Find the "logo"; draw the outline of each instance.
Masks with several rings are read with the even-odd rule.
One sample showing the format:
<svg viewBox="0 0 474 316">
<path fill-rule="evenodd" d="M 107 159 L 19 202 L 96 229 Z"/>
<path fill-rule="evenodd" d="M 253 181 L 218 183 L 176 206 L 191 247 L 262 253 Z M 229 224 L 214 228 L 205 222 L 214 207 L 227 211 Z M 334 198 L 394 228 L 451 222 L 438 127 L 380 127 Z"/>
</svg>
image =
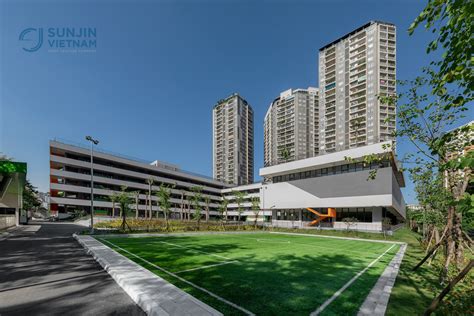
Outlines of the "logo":
<svg viewBox="0 0 474 316">
<path fill-rule="evenodd" d="M 27 28 L 20 33 L 19 40 L 23 42 L 30 42 L 30 44 L 25 46 L 27 46 L 28 47 L 23 47 L 23 50 L 27 52 L 33 52 L 38 51 L 41 47 L 43 43 L 43 29 L 41 28 Z"/>
<path fill-rule="evenodd" d="M 83 53 L 96 52 L 97 44 L 97 32 L 95 27 L 46 27 L 43 34 L 43 28 L 34 28 L 30 27 L 23 30 L 18 37 L 22 45 L 22 49 L 27 52 L 37 52 L 42 46 L 46 47 L 49 53 Z"/>
</svg>

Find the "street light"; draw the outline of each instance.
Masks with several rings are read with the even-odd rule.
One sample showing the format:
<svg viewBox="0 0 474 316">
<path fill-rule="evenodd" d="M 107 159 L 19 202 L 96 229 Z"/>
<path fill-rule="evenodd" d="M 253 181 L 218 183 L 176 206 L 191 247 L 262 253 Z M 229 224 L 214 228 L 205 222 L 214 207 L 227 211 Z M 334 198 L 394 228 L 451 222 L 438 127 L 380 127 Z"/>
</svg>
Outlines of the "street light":
<svg viewBox="0 0 474 316">
<path fill-rule="evenodd" d="M 90 155 L 91 169 L 91 200 L 90 227 L 90 233 L 94 233 L 93 221 L 94 205 L 94 195 L 93 191 L 94 187 L 94 178 L 93 157 L 93 145 L 98 145 L 99 141 L 94 139 L 90 136 L 86 136 L 85 139 L 91 143 Z"/>
</svg>

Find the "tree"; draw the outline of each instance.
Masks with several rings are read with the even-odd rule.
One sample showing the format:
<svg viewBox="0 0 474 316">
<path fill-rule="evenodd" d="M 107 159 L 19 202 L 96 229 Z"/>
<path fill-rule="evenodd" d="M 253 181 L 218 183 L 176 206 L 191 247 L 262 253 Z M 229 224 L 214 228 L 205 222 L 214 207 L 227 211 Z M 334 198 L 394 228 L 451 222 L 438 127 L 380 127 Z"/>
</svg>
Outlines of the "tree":
<svg viewBox="0 0 474 316">
<path fill-rule="evenodd" d="M 244 211 L 243 204 L 246 197 L 246 193 L 242 191 L 233 191 L 233 195 L 235 199 L 236 204 L 237 204 L 238 219 L 239 223 L 241 219 L 241 215 Z"/>
<path fill-rule="evenodd" d="M 261 209 L 260 208 L 260 201 L 259 197 L 252 197 L 251 200 L 251 208 L 255 216 L 254 227 L 257 228 L 257 222 L 259 214 Z"/>
<path fill-rule="evenodd" d="M 358 219 L 354 217 L 347 217 L 342 219 L 343 223 L 346 225 L 347 229 L 348 232 L 350 228 L 350 227 L 356 225 L 358 221 Z"/>
<path fill-rule="evenodd" d="M 135 218 L 138 219 L 139 211 L 139 199 L 140 191 L 134 191 L 130 193 L 133 195 L 133 196 L 135 200 Z M 146 207 L 145 209 L 145 215 L 146 213 Z"/>
<path fill-rule="evenodd" d="M 224 195 L 222 199 L 222 200 L 219 206 L 218 211 L 219 212 L 222 223 L 223 225 L 223 221 L 227 222 L 227 212 L 228 208 L 229 200 L 228 201 Z"/>
<path fill-rule="evenodd" d="M 180 211 L 180 220 L 183 221 L 184 217 L 184 210 L 185 206 L 184 197 L 185 197 L 184 190 L 181 190 L 181 194 Z"/>
<path fill-rule="evenodd" d="M 41 201 L 38 196 L 38 192 L 35 186 L 33 186 L 29 180 L 26 180 L 23 192 L 23 209 L 26 210 L 32 210 L 37 208 L 41 205 Z"/>
<path fill-rule="evenodd" d="M 193 217 L 195 221 L 196 219 L 197 225 L 197 226 L 198 231 L 200 227 L 200 223 L 202 215 L 202 205 L 201 207 L 202 199 L 202 187 L 198 186 L 197 186 L 190 188 L 193 192 L 192 198 L 192 202 L 194 209 Z"/>
<path fill-rule="evenodd" d="M 385 238 L 386 235 L 386 232 L 390 230 L 392 222 L 390 218 L 386 217 L 385 216 L 382 220 L 382 230 Z"/>
<path fill-rule="evenodd" d="M 474 126 L 467 126 L 451 130 L 463 115 L 466 107 L 454 107 L 449 105 L 454 101 L 452 96 L 443 98 L 429 95 L 433 79 L 437 74 L 429 69 L 424 69 L 426 76 L 418 77 L 414 80 L 400 83 L 409 87 L 407 92 L 402 93 L 395 97 L 388 96 L 381 99 L 387 102 L 397 102 L 398 114 L 398 129 L 393 133 L 400 138 L 408 140 L 416 149 L 416 153 L 405 156 L 403 161 L 414 166 L 407 169 L 414 181 L 421 180 L 421 175 L 431 170 L 437 172 L 436 177 L 443 177 L 446 193 L 451 196 L 446 201 L 451 201 L 447 209 L 445 229 L 448 231 L 445 235 L 446 258 L 440 279 L 446 279 L 449 265 L 453 259 L 459 267 L 462 263 L 464 255 L 464 240 L 461 228 L 461 214 L 456 210 L 458 202 L 463 196 L 471 177 L 472 151 L 465 156 L 453 155 L 462 152 L 464 148 L 472 145 L 472 140 L 469 136 Z M 433 192 L 432 196 L 439 192 Z"/>
<path fill-rule="evenodd" d="M 121 230 L 125 231 L 127 227 L 129 231 L 130 229 L 131 231 L 130 227 L 126 221 L 126 217 L 128 212 L 130 208 L 129 207 L 132 202 L 132 199 L 130 193 L 126 191 L 127 187 L 122 185 L 120 193 L 117 196 L 118 203 L 120 207 L 122 219 Z"/>
<path fill-rule="evenodd" d="M 112 202 L 112 217 L 115 217 L 115 206 L 118 201 L 118 197 L 117 193 L 112 193 L 109 197 L 109 201 Z"/>
<path fill-rule="evenodd" d="M 145 218 L 147 218 L 147 212 L 149 212 L 149 217 L 151 220 L 152 216 L 152 187 L 154 183 L 153 177 L 152 179 L 151 177 L 146 180 L 146 181 L 148 185 L 148 189 L 147 202 L 148 202 L 145 208 Z"/>
<path fill-rule="evenodd" d="M 431 62 L 432 67 L 435 67 L 437 75 L 432 83 L 433 90 L 433 94 L 439 96 L 446 101 L 450 100 L 448 107 L 462 107 L 469 102 L 473 100 L 474 80 L 474 74 L 472 70 L 474 43 L 471 36 L 474 32 L 474 3 L 469 0 L 429 0 L 426 6 L 409 28 L 409 34 L 412 35 L 419 26 L 424 23 L 425 29 L 430 30 L 438 36 L 428 45 L 427 50 L 428 54 L 441 48 L 443 49 L 442 59 Z M 462 89 L 449 90 L 449 85 L 455 85 Z"/>
<path fill-rule="evenodd" d="M 206 213 L 206 222 L 210 221 L 209 220 L 209 216 L 210 206 L 211 201 L 209 195 L 205 195 L 207 196 L 204 196 L 205 209 Z"/>
<path fill-rule="evenodd" d="M 162 183 L 159 188 L 159 189 L 156 193 L 156 195 L 158 199 L 158 204 L 160 208 L 164 215 L 166 226 L 166 231 L 170 230 L 169 229 L 169 218 L 171 210 L 171 191 L 174 186 L 168 186 Z"/>
</svg>

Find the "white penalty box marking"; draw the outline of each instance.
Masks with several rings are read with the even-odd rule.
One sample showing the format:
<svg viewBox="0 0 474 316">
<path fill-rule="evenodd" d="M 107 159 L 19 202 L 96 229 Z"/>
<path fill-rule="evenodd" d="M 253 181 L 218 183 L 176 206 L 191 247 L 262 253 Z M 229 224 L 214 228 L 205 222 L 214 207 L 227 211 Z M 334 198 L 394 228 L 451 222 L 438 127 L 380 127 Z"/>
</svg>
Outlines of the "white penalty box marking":
<svg viewBox="0 0 474 316">
<path fill-rule="evenodd" d="M 104 239 L 100 239 L 109 244 L 120 250 L 129 254 L 134 257 L 163 272 L 203 292 L 226 304 L 235 308 L 245 313 L 245 314 L 254 316 L 255 314 L 240 306 L 225 299 L 210 291 L 191 282 L 179 276 L 175 273 L 169 271 L 143 258 L 125 249 L 120 247 L 109 241 Z M 188 248 L 183 246 L 182 246 L 184 248 Z"/>
<path fill-rule="evenodd" d="M 314 316 L 318 315 L 330 304 L 346 290 L 353 283 L 371 267 L 376 263 L 388 252 L 396 245 L 394 244 L 393 243 L 391 247 L 390 247 L 383 253 L 374 260 L 365 268 L 361 271 L 359 272 L 336 292 L 334 293 L 332 297 L 327 300 L 316 310 L 309 315 Z"/>
</svg>

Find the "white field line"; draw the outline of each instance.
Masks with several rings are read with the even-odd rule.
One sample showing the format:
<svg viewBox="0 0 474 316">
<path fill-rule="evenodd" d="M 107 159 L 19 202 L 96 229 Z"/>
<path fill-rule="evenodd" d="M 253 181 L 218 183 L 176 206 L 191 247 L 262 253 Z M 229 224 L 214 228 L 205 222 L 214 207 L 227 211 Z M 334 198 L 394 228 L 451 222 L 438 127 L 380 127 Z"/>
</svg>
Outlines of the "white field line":
<svg viewBox="0 0 474 316">
<path fill-rule="evenodd" d="M 327 300 L 317 309 L 312 313 L 309 315 L 314 316 L 319 315 L 322 311 L 340 295 L 354 282 L 372 266 L 378 261 L 389 251 L 396 245 L 394 244 L 369 264 L 368 266 L 358 273 L 342 287 L 336 292 L 334 293 L 332 297 Z"/>
<path fill-rule="evenodd" d="M 108 243 L 120 250 L 125 252 L 144 262 L 165 273 L 197 289 L 202 291 L 211 296 L 222 302 L 227 304 L 245 313 L 245 314 L 254 316 L 255 314 L 238 305 L 235 304 L 215 294 L 206 289 L 199 286 L 165 269 L 161 267 L 156 265 L 149 261 L 116 245 L 108 240 L 102 239 L 103 241 Z"/>
<path fill-rule="evenodd" d="M 160 241 L 158 242 L 166 244 L 181 248 L 183 248 L 191 250 L 195 252 L 202 253 L 207 255 L 216 257 L 221 258 L 227 260 L 233 260 L 230 258 L 226 257 L 199 250 L 194 249 L 186 246 L 176 244 L 162 241 Z"/>
<path fill-rule="evenodd" d="M 267 232 L 270 234 L 290 235 L 299 236 L 306 236 L 311 237 L 336 239 L 347 240 L 361 241 L 368 242 L 382 243 L 389 244 L 398 244 L 402 245 L 407 243 L 402 242 L 387 240 L 381 240 L 369 239 L 350 237 L 333 236 L 325 235 L 308 234 L 302 233 L 277 232 Z"/>
<path fill-rule="evenodd" d="M 363 255 L 368 251 L 357 251 L 344 249 L 328 247 L 323 246 L 314 244 L 301 243 L 297 242 L 289 241 L 270 241 L 270 239 L 261 239 L 245 237 L 239 237 L 239 239 L 250 239 L 255 240 L 258 242 L 278 243 L 285 244 L 290 244 L 301 245 L 314 248 L 318 248 L 332 250 L 334 251 L 335 249 L 340 250 L 345 253 L 347 252 L 354 253 L 359 255 Z"/>
<path fill-rule="evenodd" d="M 193 268 L 179 271 L 173 273 L 179 274 L 177 273 L 182 273 L 192 271 L 209 268 L 219 266 L 229 264 L 236 263 L 239 261 L 235 260 L 233 261 L 227 261 L 215 264 L 202 266 L 200 267 Z"/>
</svg>

